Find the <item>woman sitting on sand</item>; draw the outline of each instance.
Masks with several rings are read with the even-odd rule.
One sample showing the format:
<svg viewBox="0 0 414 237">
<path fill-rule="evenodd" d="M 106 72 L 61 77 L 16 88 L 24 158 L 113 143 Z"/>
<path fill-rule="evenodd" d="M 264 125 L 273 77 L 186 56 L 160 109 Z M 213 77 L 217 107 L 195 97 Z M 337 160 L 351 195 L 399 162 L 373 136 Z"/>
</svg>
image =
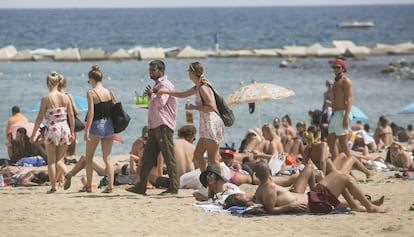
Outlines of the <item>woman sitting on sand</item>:
<svg viewBox="0 0 414 237">
<path fill-rule="evenodd" d="M 311 125 L 304 134 L 304 138 L 307 144 L 304 150 L 304 155 L 302 161 L 303 164 L 308 164 L 309 160 L 313 162 L 318 169 L 322 171 L 323 175 L 326 175 L 328 158 L 328 147 L 327 143 L 320 140 L 320 131 L 318 127 Z"/>
<path fill-rule="evenodd" d="M 284 151 L 289 152 L 290 152 L 294 142 L 294 140 L 297 136 L 297 132 L 295 130 L 292 126 L 292 122 L 290 116 L 288 115 L 286 115 L 282 117 L 282 123 L 285 132 L 281 138 L 281 143 L 282 141 Z"/>
<path fill-rule="evenodd" d="M 25 157 L 40 156 L 41 156 L 46 162 L 47 158 L 46 152 L 39 142 L 38 143 L 36 139 L 36 142 L 32 144 L 30 143 L 30 139 L 27 135 L 27 132 L 25 128 L 22 127 L 17 129 L 16 134 L 16 138 L 11 142 L 12 146 L 12 155 L 10 161 L 12 164 L 17 163 L 20 159 Z"/>
<path fill-rule="evenodd" d="M 283 145 L 282 145 L 280 137 L 276 135 L 274 127 L 270 124 L 265 124 L 262 128 L 262 133 L 265 140 L 265 141 L 253 150 L 254 160 L 260 159 L 264 159 L 268 161 L 273 156 L 284 152 Z"/>
<path fill-rule="evenodd" d="M 389 125 L 389 121 L 387 117 L 385 116 L 380 116 L 377 125 L 377 127 L 374 133 L 374 139 L 377 145 L 379 150 L 382 149 L 386 148 L 390 146 L 394 140 L 393 139 L 393 135 L 391 126 Z"/>
</svg>

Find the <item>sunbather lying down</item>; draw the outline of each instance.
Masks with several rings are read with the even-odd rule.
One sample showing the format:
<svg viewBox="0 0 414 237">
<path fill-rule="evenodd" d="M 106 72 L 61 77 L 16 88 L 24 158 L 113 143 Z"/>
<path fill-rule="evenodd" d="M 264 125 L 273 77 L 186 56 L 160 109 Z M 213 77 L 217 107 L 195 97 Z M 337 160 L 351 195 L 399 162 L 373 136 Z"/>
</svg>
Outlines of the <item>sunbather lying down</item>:
<svg viewBox="0 0 414 237">
<path fill-rule="evenodd" d="M 264 162 L 256 165 L 255 169 L 256 175 L 260 179 L 260 184 L 255 194 L 253 199 L 248 199 L 245 194 L 233 194 L 236 196 L 229 196 L 226 201 L 226 207 L 231 206 L 230 201 L 237 205 L 249 206 L 257 203 L 263 205 L 267 214 L 277 214 L 303 212 L 318 213 L 328 213 L 340 205 L 338 198 L 341 193 L 346 200 L 346 204 L 354 211 L 376 213 L 384 213 L 389 210 L 382 206 L 385 197 L 375 201 L 371 201 L 365 196 L 353 177 L 349 175 L 349 171 L 352 167 L 353 163 L 353 159 L 348 159 L 341 170 L 335 170 L 331 172 L 317 184 L 310 183 L 311 191 L 306 194 L 304 192 L 313 173 L 313 164 L 310 164 L 304 169 L 295 183 L 293 189 L 289 190 L 278 185 L 272 181 L 268 165 Z"/>
<path fill-rule="evenodd" d="M 4 175 L 4 180 L 7 185 L 12 186 L 23 186 L 27 187 L 32 186 L 47 185 L 49 180 L 47 171 L 43 170 L 36 170 L 31 167 L 4 166 L 0 170 L 0 174 Z"/>
</svg>

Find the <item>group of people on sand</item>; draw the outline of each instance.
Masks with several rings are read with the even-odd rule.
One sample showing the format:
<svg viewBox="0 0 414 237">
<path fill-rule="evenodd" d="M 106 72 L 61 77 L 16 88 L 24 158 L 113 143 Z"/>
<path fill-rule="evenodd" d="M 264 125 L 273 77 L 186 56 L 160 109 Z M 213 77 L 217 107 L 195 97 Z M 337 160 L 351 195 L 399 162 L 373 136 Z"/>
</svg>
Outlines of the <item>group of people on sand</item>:
<svg viewBox="0 0 414 237">
<path fill-rule="evenodd" d="M 116 173 L 131 177 L 127 183 L 133 184 L 127 191 L 147 196 L 147 189 L 153 186 L 167 189 L 159 195 L 177 195 L 180 188 L 198 189 L 194 194 L 195 199 L 200 201 L 209 200 L 224 206 L 262 204 L 267 214 L 299 212 L 328 213 L 338 206 L 344 205 L 355 211 L 370 212 L 386 212 L 387 208 L 382 206 L 384 199 L 370 200 L 357 183 L 352 168 L 359 170 L 369 177 L 375 175 L 375 170 L 368 169 L 363 163 L 373 159 L 369 153 L 381 149 L 390 149 L 389 165 L 406 168 L 412 167 L 412 160 L 404 154 L 401 145 L 395 142 L 392 132 L 388 127 L 386 118 L 382 116 L 371 140 L 365 140 L 370 134 L 360 126 L 352 130 L 350 125 L 352 118 L 351 110 L 353 95 L 352 81 L 346 76 L 346 61 L 340 57 L 331 63 L 335 76 L 335 81 L 327 83 L 327 91 L 324 95 L 322 114 L 309 113 L 311 120 L 309 126 L 303 121 L 297 123 L 295 128 L 289 115 L 274 119 L 271 124 L 266 124 L 260 129 L 249 129 L 241 143 L 239 149 L 218 146 L 224 137 L 225 127 L 218 111 L 214 95 L 214 85 L 206 78 L 204 65 L 199 62 L 190 62 L 187 75 L 193 86 L 184 91 L 177 91 L 165 73 L 166 67 L 164 61 L 156 60 L 149 62 L 149 76 L 154 82 L 154 86 L 148 85 L 144 92 L 149 98 L 147 125 L 143 127 L 141 136 L 133 143 L 130 153 L 130 162 L 122 166 L 112 164 L 110 159 L 114 133 L 110 107 L 117 101 L 114 93 L 102 85 L 102 72 L 96 64 L 88 74 L 88 82 L 92 88 L 87 91 L 88 108 L 84 138 L 86 142 L 85 154 L 71 171 L 67 170 L 62 160 L 69 144 L 75 139 L 73 102 L 67 94 L 58 91 L 57 87 L 61 76 L 54 71 L 45 78 L 50 92 L 42 98 L 34 130 L 38 129 L 42 121 L 46 119 L 45 142 L 48 165 L 48 172 L 51 188 L 48 193 L 55 193 L 58 177 L 64 176 L 64 189 L 70 189 L 71 178 L 85 167 L 87 173 L 82 192 L 93 192 L 92 186 L 93 170 L 108 177 L 108 184 L 103 193 L 112 193 Z M 195 96 L 194 102 L 185 104 L 185 110 L 199 110 L 198 140 L 196 137 L 197 129 L 191 124 L 178 128 L 178 137 L 174 139 L 178 104 L 177 98 L 184 98 Z M 100 142 L 104 161 L 98 163 L 93 153 Z M 33 144 L 36 138 L 32 135 L 30 140 Z M 341 194 L 346 201 L 338 200 Z M 358 141 L 362 135 L 363 142 Z"/>
<path fill-rule="evenodd" d="M 233 159 L 232 169 L 246 171 L 252 178 L 245 183 L 257 184 L 247 191 L 241 190 L 240 186 L 234 186 L 233 178 L 239 175 L 226 177 L 221 167 L 214 164 L 209 164 L 206 174 L 201 174 L 200 179 L 208 188 L 207 193 L 196 192 L 194 195 L 197 200 L 211 200 L 216 203 L 222 204 L 227 208 L 233 206 L 249 206 L 261 204 L 267 214 L 276 214 L 300 212 L 323 213 L 328 213 L 338 206 L 346 206 L 355 211 L 368 212 L 385 212 L 389 209 L 382 206 L 385 197 L 374 200 L 370 200 L 357 183 L 352 170 L 353 167 L 365 173 L 368 178 L 376 173 L 366 168 L 360 159 L 355 156 L 348 144 L 352 117 L 350 110 L 352 105 L 352 81 L 345 75 L 346 69 L 346 63 L 344 59 L 336 59 L 332 64 L 335 76 L 335 80 L 332 85 L 332 95 L 324 100 L 330 99 L 329 103 L 323 103 L 331 109 L 324 108 L 329 115 L 326 137 L 321 140 L 321 126 L 320 120 L 312 122 L 308 128 L 304 122 L 297 123 L 295 131 L 288 115 L 284 116 L 282 120 L 274 119 L 273 124 L 265 124 L 261 130 L 249 129 L 238 151 L 232 153 Z M 223 148 L 222 157 L 227 164 L 227 156 L 230 152 Z M 338 198 L 341 194 L 345 200 L 341 202 Z"/>
</svg>

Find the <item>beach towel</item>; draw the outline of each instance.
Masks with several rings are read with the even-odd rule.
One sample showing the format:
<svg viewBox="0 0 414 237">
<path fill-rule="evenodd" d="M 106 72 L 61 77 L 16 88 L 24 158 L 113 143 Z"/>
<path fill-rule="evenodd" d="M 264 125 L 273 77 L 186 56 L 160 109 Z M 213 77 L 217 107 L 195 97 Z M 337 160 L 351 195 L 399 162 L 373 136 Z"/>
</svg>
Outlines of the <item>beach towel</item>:
<svg viewBox="0 0 414 237">
<path fill-rule="evenodd" d="M 194 203 L 193 206 L 195 207 L 202 208 L 204 211 L 209 212 L 229 213 L 230 213 L 229 211 L 225 209 L 220 205 L 218 205 L 211 201 L 201 201 L 203 202 Z"/>
</svg>

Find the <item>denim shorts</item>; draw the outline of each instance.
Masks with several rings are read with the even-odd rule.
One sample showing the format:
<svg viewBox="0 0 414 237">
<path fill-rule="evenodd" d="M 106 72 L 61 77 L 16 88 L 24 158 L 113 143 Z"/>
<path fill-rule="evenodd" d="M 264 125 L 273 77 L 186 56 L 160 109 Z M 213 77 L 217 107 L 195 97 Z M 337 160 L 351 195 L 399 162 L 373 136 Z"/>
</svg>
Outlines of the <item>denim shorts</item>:
<svg viewBox="0 0 414 237">
<path fill-rule="evenodd" d="M 94 120 L 91 125 L 89 133 L 92 137 L 93 136 L 101 138 L 111 137 L 114 135 L 114 131 L 112 119 L 109 117 L 105 118 L 99 119 L 98 120 Z"/>
</svg>

